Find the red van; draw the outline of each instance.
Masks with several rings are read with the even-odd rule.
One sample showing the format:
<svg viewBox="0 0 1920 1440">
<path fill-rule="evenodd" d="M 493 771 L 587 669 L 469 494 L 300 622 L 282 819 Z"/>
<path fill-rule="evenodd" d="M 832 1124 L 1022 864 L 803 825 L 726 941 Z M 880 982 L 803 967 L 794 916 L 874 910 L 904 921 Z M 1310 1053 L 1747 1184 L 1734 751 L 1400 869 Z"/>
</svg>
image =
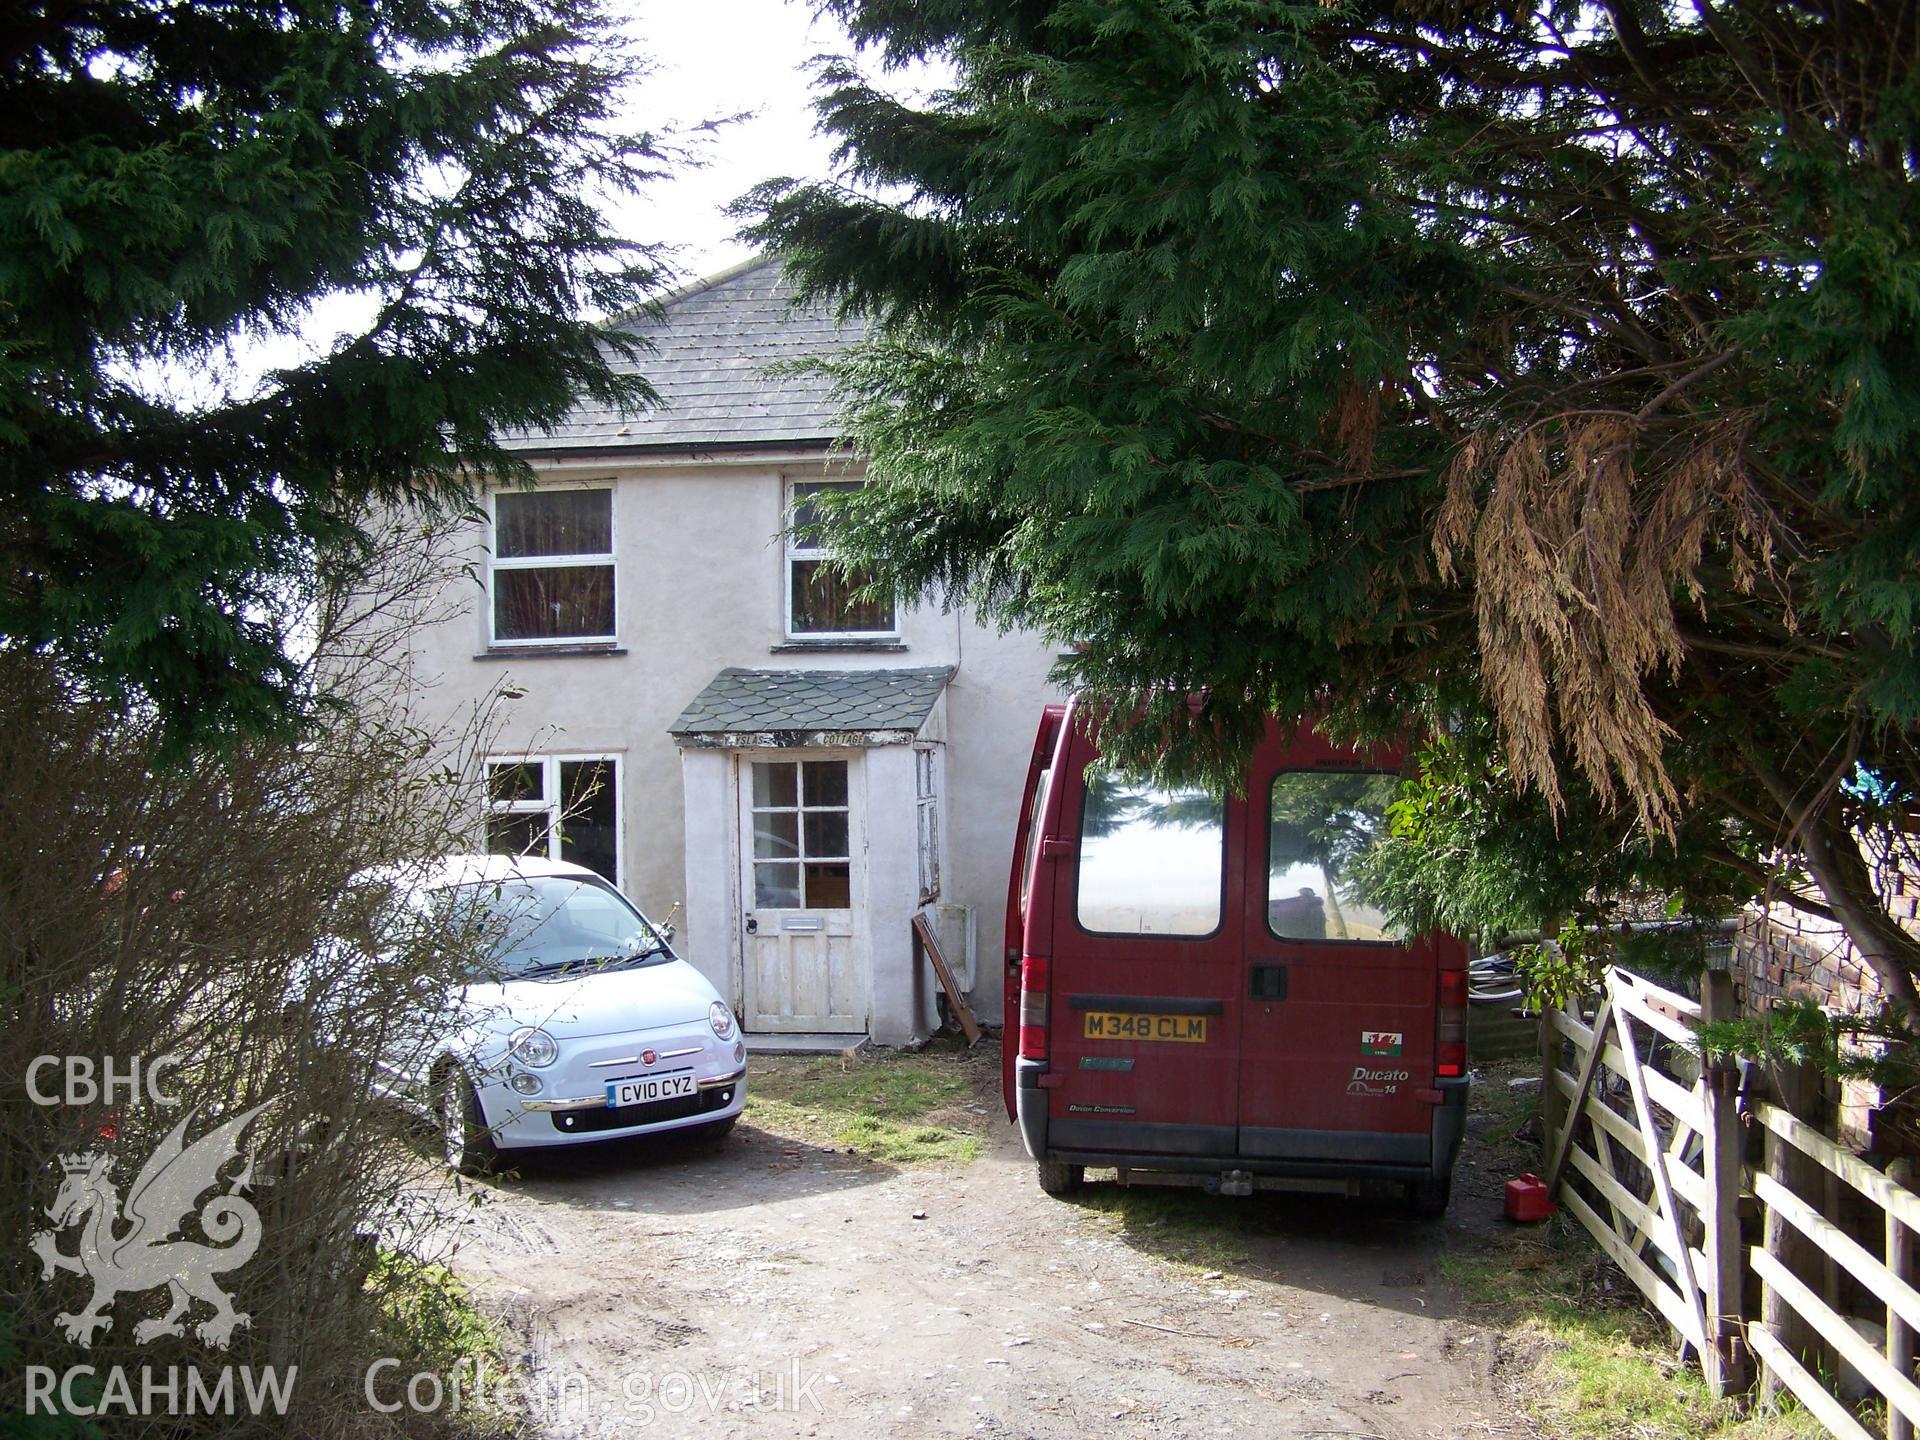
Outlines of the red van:
<svg viewBox="0 0 1920 1440">
<path fill-rule="evenodd" d="M 1006 913 L 1005 1099 L 1048 1194 L 1077 1188 L 1087 1167 L 1116 1167 L 1123 1182 L 1191 1183 L 1232 1195 L 1272 1186 L 1357 1190 L 1364 1181 L 1396 1182 L 1423 1216 L 1444 1211 L 1465 1120 L 1466 948 L 1444 933 L 1404 938 L 1354 893 L 1346 868 L 1376 830 L 1405 760 L 1402 750 L 1344 750 L 1303 726 L 1272 724 L 1253 757 L 1244 799 L 1157 787 L 1089 769 L 1098 744 L 1068 705 L 1046 707 L 1026 782 Z"/>
</svg>

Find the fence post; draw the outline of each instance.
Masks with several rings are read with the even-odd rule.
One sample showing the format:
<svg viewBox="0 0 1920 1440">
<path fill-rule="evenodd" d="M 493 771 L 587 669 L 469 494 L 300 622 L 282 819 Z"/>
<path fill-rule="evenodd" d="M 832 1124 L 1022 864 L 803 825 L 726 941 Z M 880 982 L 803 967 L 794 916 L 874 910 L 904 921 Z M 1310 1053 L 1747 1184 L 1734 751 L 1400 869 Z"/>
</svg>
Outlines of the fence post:
<svg viewBox="0 0 1920 1440">
<path fill-rule="evenodd" d="M 1885 1216 L 1885 1264 L 1897 1280 L 1911 1285 L 1913 1276 L 1914 1240 L 1912 1232 L 1889 1209 Z M 1886 1353 L 1889 1363 L 1903 1376 L 1912 1376 L 1914 1357 L 1914 1331 L 1890 1305 L 1886 1312 Z M 1887 1440 L 1915 1440 L 1914 1425 L 1896 1405 L 1887 1406 Z M 1888 1178 L 1904 1188 L 1910 1188 L 1913 1167 L 1910 1160 L 1901 1156 L 1890 1164 L 1887 1171 Z"/>
<path fill-rule="evenodd" d="M 1554 1005 L 1543 999 L 1539 1011 L 1539 1037 L 1542 1073 L 1541 1085 L 1537 1105 L 1542 1156 L 1551 1154 L 1554 1146 L 1555 1126 L 1554 1118 L 1558 1092 L 1556 1080 L 1558 1034 L 1553 1022 Z"/>
<path fill-rule="evenodd" d="M 1779 1326 L 1791 1312 L 1775 1294 L 1772 1286 L 1762 1277 L 1760 1281 L 1761 1325 L 1780 1339 Z M 1781 1172 L 1783 1143 L 1770 1127 L 1763 1132 L 1763 1166 L 1769 1177 L 1778 1177 Z M 1758 1374 L 1758 1397 L 1761 1404 L 1770 1406 L 1776 1401 L 1781 1382 L 1774 1368 L 1763 1356 Z M 1772 1253 L 1778 1224 L 1769 1206 L 1765 1213 L 1762 1247 Z"/>
<path fill-rule="evenodd" d="M 1702 1107 L 1707 1128 L 1704 1138 L 1703 1168 L 1707 1185 L 1707 1203 L 1703 1210 L 1709 1351 L 1701 1357 L 1711 1393 L 1721 1396 L 1746 1390 L 1751 1372 L 1742 1346 L 1744 1258 L 1739 1213 L 1745 1136 L 1738 1110 L 1737 1089 L 1738 1071 L 1724 1062 L 1701 1059 Z M 1736 1013 L 1732 978 L 1726 971 L 1706 971 L 1702 978 L 1701 1019 L 1707 1023 L 1734 1018 Z"/>
<path fill-rule="evenodd" d="M 1762 1318 L 1772 1335 L 1792 1354 L 1818 1373 L 1826 1367 L 1825 1352 L 1817 1333 L 1771 1286 L 1763 1286 Z M 1766 1136 L 1766 1170 L 1774 1181 L 1818 1210 L 1822 1207 L 1824 1168 L 1768 1129 Z M 1768 1206 L 1763 1241 L 1764 1249 L 1792 1274 L 1814 1290 L 1820 1287 L 1815 1268 L 1824 1262 L 1824 1255 L 1784 1217 Z M 1817 1128 L 1821 1091 L 1820 1077 L 1810 1067 L 1773 1062 L 1767 1069 L 1777 1105 Z M 1770 1372 L 1763 1375 L 1762 1399 L 1772 1400 L 1779 1384 Z"/>
</svg>

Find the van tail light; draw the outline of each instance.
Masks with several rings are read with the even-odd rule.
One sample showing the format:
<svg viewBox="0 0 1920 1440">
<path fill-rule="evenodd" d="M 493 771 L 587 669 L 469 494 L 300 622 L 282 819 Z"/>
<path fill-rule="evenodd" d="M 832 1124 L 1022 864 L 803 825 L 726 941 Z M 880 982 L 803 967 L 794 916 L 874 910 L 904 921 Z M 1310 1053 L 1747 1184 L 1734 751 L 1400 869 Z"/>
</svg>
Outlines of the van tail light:
<svg viewBox="0 0 1920 1440">
<path fill-rule="evenodd" d="M 1021 989 L 1019 1019 L 1019 1055 L 1024 1059 L 1045 1061 L 1048 1057 L 1048 1045 L 1050 964 L 1047 958 L 1029 955 L 1023 959 L 1021 967 Z"/>
<path fill-rule="evenodd" d="M 1467 973 L 1463 970 L 1442 970 L 1438 977 L 1438 1012 L 1436 1036 L 1435 1068 L 1438 1078 L 1456 1078 L 1466 1075 L 1467 1053 Z"/>
</svg>

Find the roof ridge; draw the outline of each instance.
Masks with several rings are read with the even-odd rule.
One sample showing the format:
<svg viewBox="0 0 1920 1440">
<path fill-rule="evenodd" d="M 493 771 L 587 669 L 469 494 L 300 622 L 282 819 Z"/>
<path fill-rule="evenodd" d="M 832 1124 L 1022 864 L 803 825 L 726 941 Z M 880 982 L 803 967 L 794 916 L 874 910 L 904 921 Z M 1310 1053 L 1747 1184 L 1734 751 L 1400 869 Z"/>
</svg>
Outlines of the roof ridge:
<svg viewBox="0 0 1920 1440">
<path fill-rule="evenodd" d="M 653 314 L 662 313 L 676 304 L 704 293 L 726 282 L 757 269 L 781 263 L 777 255 L 762 251 L 711 274 L 691 280 L 668 291 L 664 294 L 611 317 L 607 323 L 609 328 L 618 328 L 650 318 Z"/>
</svg>

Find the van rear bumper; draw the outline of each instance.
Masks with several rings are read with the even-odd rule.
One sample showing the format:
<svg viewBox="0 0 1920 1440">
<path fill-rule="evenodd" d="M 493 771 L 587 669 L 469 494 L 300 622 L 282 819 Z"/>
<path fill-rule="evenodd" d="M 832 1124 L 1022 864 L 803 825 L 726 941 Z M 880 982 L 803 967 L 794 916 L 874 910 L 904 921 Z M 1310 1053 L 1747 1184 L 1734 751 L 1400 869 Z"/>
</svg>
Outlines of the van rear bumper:
<svg viewBox="0 0 1920 1440">
<path fill-rule="evenodd" d="M 1464 1078 L 1437 1081 L 1441 1096 L 1429 1134 L 1262 1129 L 1242 1131 L 1228 1126 L 1149 1124 L 1095 1119 L 1049 1120 L 1047 1091 L 1040 1084 L 1046 1063 L 1024 1059 L 1016 1060 L 1016 1115 L 1025 1147 L 1031 1157 L 1081 1165 L 1202 1174 L 1228 1165 L 1254 1174 L 1314 1178 L 1376 1177 L 1405 1180 L 1447 1175 L 1453 1167 L 1464 1132 L 1468 1081 Z"/>
<path fill-rule="evenodd" d="M 1040 1079 L 1047 1071 L 1047 1063 L 1020 1057 L 1015 1059 L 1015 1095 L 1016 1117 L 1027 1153 L 1036 1160 L 1048 1158 L 1048 1128 L 1047 1095 L 1040 1085 Z"/>
</svg>

